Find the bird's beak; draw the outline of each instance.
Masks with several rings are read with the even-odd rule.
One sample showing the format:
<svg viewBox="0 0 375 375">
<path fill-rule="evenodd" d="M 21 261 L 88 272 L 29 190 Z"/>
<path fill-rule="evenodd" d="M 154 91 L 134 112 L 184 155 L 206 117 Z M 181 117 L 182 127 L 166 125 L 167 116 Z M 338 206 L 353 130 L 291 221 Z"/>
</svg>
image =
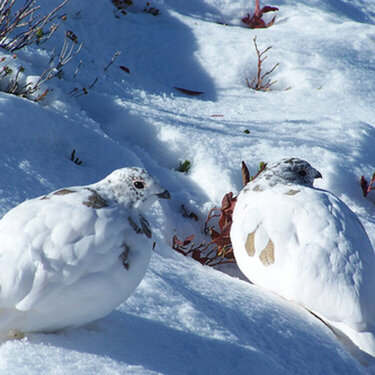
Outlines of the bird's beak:
<svg viewBox="0 0 375 375">
<path fill-rule="evenodd" d="M 171 198 L 170 193 L 166 190 L 165 190 L 162 192 L 155 195 L 159 198 L 165 199 L 169 199 Z"/>
<path fill-rule="evenodd" d="M 322 174 L 318 171 L 316 171 L 316 173 L 314 177 L 314 179 L 318 178 L 322 178 Z"/>
</svg>

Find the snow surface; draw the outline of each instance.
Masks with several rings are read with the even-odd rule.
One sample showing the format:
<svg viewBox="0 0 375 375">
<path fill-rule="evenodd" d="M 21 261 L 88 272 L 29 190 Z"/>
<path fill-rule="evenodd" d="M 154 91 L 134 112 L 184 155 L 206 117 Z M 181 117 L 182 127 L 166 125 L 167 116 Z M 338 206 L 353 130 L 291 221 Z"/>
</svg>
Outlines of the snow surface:
<svg viewBox="0 0 375 375">
<path fill-rule="evenodd" d="M 51 40 L 40 46 L 33 45 L 16 52 L 17 58 L 2 49 L 0 55 L 12 67 L 25 66 L 24 82 L 41 74 L 48 65 L 53 47 L 62 48 L 64 30 L 72 30 L 84 44 L 80 53 L 63 68 L 65 76 L 48 81 L 43 87 L 51 90 L 44 101 L 38 103 L 0 92 L 0 177 L 0 204 L 1 214 L 22 201 L 64 186 L 81 185 L 96 182 L 116 168 L 133 165 L 143 166 L 169 190 L 173 199 L 155 206 L 149 217 L 158 244 L 145 278 L 134 294 L 123 305 L 103 319 L 83 328 L 51 334 L 33 334 L 20 341 L 10 341 L 0 346 L 0 374 L 19 374 L 203 374 L 363 374 L 364 370 L 337 341 L 328 328 L 301 308 L 244 281 L 237 270 L 231 270 L 239 279 L 202 265 L 173 251 L 170 246 L 173 234 L 183 237 L 194 233 L 197 239 L 203 238 L 202 228 L 209 209 L 221 203 L 222 196 L 230 190 L 237 194 L 242 187 L 240 166 L 243 159 L 254 174 L 260 161 L 270 162 L 290 156 L 306 159 L 324 175 L 317 186 L 331 191 L 345 201 L 357 214 L 375 243 L 375 191 L 364 199 L 359 183 L 360 175 L 371 176 L 375 169 L 374 89 L 375 51 L 375 6 L 372 0 L 274 0 L 271 5 L 280 7 L 275 25 L 265 30 L 250 30 L 241 26 L 240 19 L 254 7 L 248 0 L 155 0 L 152 4 L 160 9 L 161 15 L 156 17 L 142 12 L 145 1 L 137 0 L 126 16 L 114 17 L 115 9 L 109 0 L 89 4 L 83 0 L 71 0 L 63 9 L 67 17 Z M 278 80 L 272 92 L 255 92 L 246 86 L 245 78 L 251 79 L 256 73 L 256 57 L 252 41 L 255 34 L 260 50 L 272 45 L 265 63 L 265 70 L 280 62 L 271 78 Z M 181 204 L 200 216 L 199 223 L 181 216 Z M 184 159 L 191 160 L 192 167 L 187 176 L 175 170 Z M 68 94 L 75 88 L 89 87 L 98 78 L 97 83 L 84 95 L 76 97 Z M 205 92 L 200 97 L 188 96 L 176 90 L 175 86 Z M 59 0 L 38 0 L 45 12 L 58 4 Z M 73 148 L 82 164 L 78 165 L 69 160 Z M 104 70 L 117 50 L 123 52 L 108 69 Z M 81 59 L 82 65 L 78 74 L 73 76 Z M 130 75 L 120 69 L 121 65 L 130 69 Z"/>
</svg>

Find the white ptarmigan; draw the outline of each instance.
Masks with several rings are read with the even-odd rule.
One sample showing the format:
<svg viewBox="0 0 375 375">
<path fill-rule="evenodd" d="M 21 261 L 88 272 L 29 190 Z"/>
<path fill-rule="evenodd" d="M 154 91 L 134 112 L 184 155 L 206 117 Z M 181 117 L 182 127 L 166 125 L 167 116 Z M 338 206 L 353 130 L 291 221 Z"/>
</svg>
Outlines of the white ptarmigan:
<svg viewBox="0 0 375 375">
<path fill-rule="evenodd" d="M 236 260 L 240 269 L 249 280 L 303 306 L 320 318 L 337 332 L 343 332 L 359 349 L 375 357 L 375 257 L 373 248 L 363 226 L 347 205 L 330 192 L 312 187 L 314 179 L 322 177 L 320 173 L 305 161 L 295 158 L 282 160 L 268 167 L 255 179 L 249 182 L 239 194 L 233 215 L 233 221 L 230 235 Z"/>
<path fill-rule="evenodd" d="M 0 335 L 3 339 L 9 336 L 38 331 L 46 332 L 83 325 L 103 317 L 120 305 L 136 288 L 146 273 L 152 251 L 151 231 L 148 223 L 143 214 L 150 205 L 159 198 L 170 198 L 168 191 L 160 187 L 143 169 L 132 167 L 116 170 L 99 182 L 85 186 L 72 187 L 60 189 L 45 196 L 25 201 L 8 212 L 0 221 Z"/>
</svg>

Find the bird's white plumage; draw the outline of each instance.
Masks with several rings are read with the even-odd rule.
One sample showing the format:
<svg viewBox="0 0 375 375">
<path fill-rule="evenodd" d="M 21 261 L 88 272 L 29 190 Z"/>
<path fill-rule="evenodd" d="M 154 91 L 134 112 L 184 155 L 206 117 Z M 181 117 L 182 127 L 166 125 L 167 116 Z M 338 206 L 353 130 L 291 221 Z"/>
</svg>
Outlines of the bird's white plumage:
<svg viewBox="0 0 375 375">
<path fill-rule="evenodd" d="M 239 195 L 234 211 L 231 235 L 235 258 L 242 272 L 253 282 L 303 306 L 324 320 L 328 324 L 341 330 L 362 350 L 375 357 L 375 257 L 371 243 L 362 225 L 356 216 L 344 203 L 331 193 L 312 187 L 313 179 L 322 176 L 306 162 L 299 159 L 285 159 L 265 169 L 256 179 L 247 184 Z"/>
<path fill-rule="evenodd" d="M 152 249 L 151 232 L 147 222 L 143 215 L 148 206 L 158 198 L 169 198 L 169 193 L 158 186 L 144 170 L 137 168 L 123 168 L 113 172 L 103 180 L 88 186 L 65 188 L 41 197 L 25 201 L 7 213 L 0 221 L 0 334 L 5 335 L 10 331 L 30 332 L 35 331 L 52 331 L 63 328 L 82 325 L 105 316 L 125 300 L 134 290 L 142 279 L 148 267 Z"/>
</svg>

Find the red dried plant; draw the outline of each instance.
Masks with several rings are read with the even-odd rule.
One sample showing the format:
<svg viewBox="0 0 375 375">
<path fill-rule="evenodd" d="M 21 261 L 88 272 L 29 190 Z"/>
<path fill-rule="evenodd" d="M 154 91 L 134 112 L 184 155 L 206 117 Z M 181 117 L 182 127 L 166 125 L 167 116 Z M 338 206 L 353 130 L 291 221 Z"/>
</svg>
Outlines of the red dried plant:
<svg viewBox="0 0 375 375">
<path fill-rule="evenodd" d="M 145 7 L 143 11 L 144 12 L 150 14 L 154 15 L 152 16 L 156 16 L 160 15 L 160 10 L 158 8 L 154 7 L 151 6 L 150 2 L 147 2 Z"/>
<path fill-rule="evenodd" d="M 213 207 L 208 214 L 205 224 L 205 233 L 210 236 L 211 240 L 207 245 L 203 242 L 197 246 L 193 241 L 195 235 L 191 235 L 180 241 L 176 234 L 173 237 L 172 248 L 178 252 L 186 256 L 191 255 L 192 258 L 204 265 L 215 266 L 222 264 L 235 262 L 232 245 L 230 238 L 230 233 L 232 222 L 232 215 L 237 199 L 232 192 L 226 194 L 223 198 L 221 207 Z M 244 185 L 258 176 L 265 168 L 267 164 L 262 162 L 259 166 L 258 172 L 255 176 L 251 177 L 245 162 L 242 161 L 242 175 Z M 219 218 L 217 225 L 218 228 L 214 229 L 216 225 L 209 225 L 214 218 Z M 191 214 L 186 215 L 187 211 L 183 205 L 183 216 L 192 218 Z M 194 214 L 194 220 L 198 217 Z"/>
<path fill-rule="evenodd" d="M 133 1 L 131 0 L 111 0 L 112 2 L 119 12 L 125 15 L 127 14 L 127 11 L 124 9 L 126 9 L 130 6 L 133 5 Z"/>
<path fill-rule="evenodd" d="M 261 52 L 259 50 L 256 41 L 256 35 L 253 39 L 254 47 L 258 58 L 257 69 L 257 75 L 251 80 L 251 84 L 247 77 L 246 82 L 248 87 L 257 91 L 272 91 L 271 86 L 275 84 L 278 81 L 271 81 L 269 78 L 267 82 L 263 81 L 269 75 L 278 67 L 279 63 L 275 64 L 270 70 L 265 73 L 262 72 L 262 65 L 264 61 L 268 56 L 264 55 L 272 48 L 272 46 L 267 47 L 266 49 Z"/>
<path fill-rule="evenodd" d="M 361 178 L 360 182 L 363 193 L 363 196 L 366 197 L 371 190 L 375 190 L 375 172 L 374 172 L 370 181 L 369 183 L 364 176 L 361 176 Z"/>
<path fill-rule="evenodd" d="M 194 259 L 205 265 L 214 266 L 221 264 L 235 262 L 230 237 L 230 230 L 232 222 L 232 214 L 236 201 L 236 197 L 233 197 L 233 193 L 229 193 L 224 196 L 221 208 L 215 207 L 211 209 L 205 222 L 205 233 L 211 237 L 211 241 L 206 244 L 203 242 L 197 245 L 193 242 L 194 235 L 190 235 L 183 240 L 180 240 L 175 234 L 173 237 L 172 248 L 178 252 L 186 256 L 190 255 Z M 209 222 L 216 217 L 219 217 L 218 226 L 218 230 L 214 230 L 214 226 L 209 226 Z"/>
<path fill-rule="evenodd" d="M 212 208 L 209 213 L 205 223 L 205 232 L 210 236 L 212 240 L 210 244 L 213 245 L 213 250 L 216 258 L 220 258 L 233 262 L 234 260 L 233 252 L 230 237 L 230 231 L 232 223 L 232 219 L 233 211 L 238 197 L 234 197 L 232 192 L 225 194 L 222 200 L 222 205 L 220 208 L 216 207 Z M 219 229 L 215 231 L 214 226 L 209 226 L 209 222 L 216 217 L 220 218 L 219 219 L 217 224 Z M 219 264 L 224 262 L 222 260 Z"/>
<path fill-rule="evenodd" d="M 204 92 L 200 91 L 192 90 L 180 87 L 174 86 L 174 88 L 185 94 L 192 96 L 198 96 L 204 94 Z"/>
<path fill-rule="evenodd" d="M 254 12 L 252 16 L 248 13 L 247 14 L 243 19 L 242 17 L 242 22 L 246 24 L 249 28 L 253 29 L 258 28 L 266 28 L 271 26 L 275 23 L 276 16 L 274 16 L 270 22 L 266 23 L 262 18 L 263 14 L 269 12 L 276 11 L 280 10 L 276 7 L 268 6 L 264 6 L 264 7 L 260 9 L 259 0 L 255 0 L 255 8 Z"/>
</svg>

